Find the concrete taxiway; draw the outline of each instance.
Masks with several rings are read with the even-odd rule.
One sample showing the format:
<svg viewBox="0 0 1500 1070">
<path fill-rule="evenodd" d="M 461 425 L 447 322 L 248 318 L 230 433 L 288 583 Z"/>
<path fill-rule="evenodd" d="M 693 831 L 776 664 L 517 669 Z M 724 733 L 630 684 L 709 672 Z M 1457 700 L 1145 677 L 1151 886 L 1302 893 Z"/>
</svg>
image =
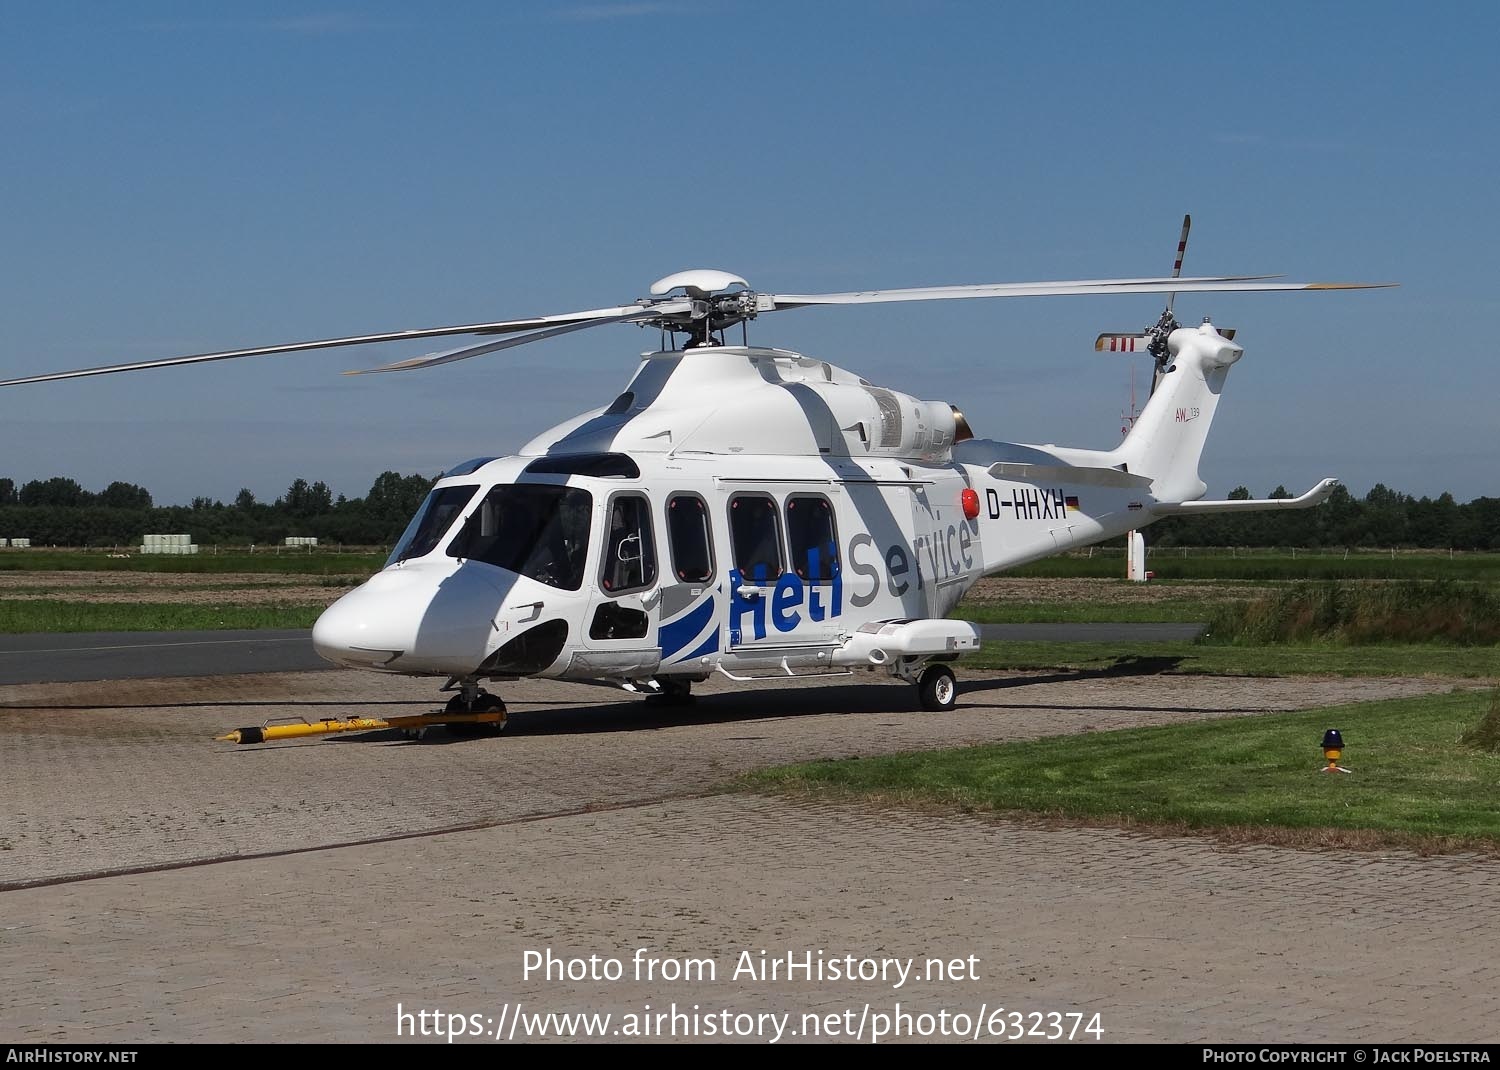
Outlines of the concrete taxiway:
<svg viewBox="0 0 1500 1070">
<path fill-rule="evenodd" d="M 962 673 L 959 708 L 945 715 L 915 712 L 907 685 L 785 681 L 745 689 L 715 680 L 689 710 L 660 710 L 604 689 L 530 681 L 504 688 L 514 715 L 505 737 L 456 739 L 439 730 L 415 741 L 384 731 L 250 748 L 211 741 L 225 729 L 280 718 L 424 710 L 437 704 L 432 682 L 338 671 L 0 686 L 6 820 L 0 830 L 0 930 L 7 980 L 0 988 L 0 1036 L 11 1042 L 290 1041 L 439 1041 L 398 1034 L 419 1010 L 457 1016 L 491 1040 L 578 1039 L 582 1025 L 531 1014 L 608 1013 L 607 1041 L 635 1015 L 681 1011 L 662 1024 L 703 1040 L 706 1016 L 723 1012 L 748 1041 L 825 1039 L 907 1013 L 993 1019 L 994 1011 L 1081 1016 L 1113 1041 L 1491 1041 L 1500 1007 L 1500 940 L 1487 918 L 1500 867 L 1488 857 L 1306 851 L 927 811 L 809 803 L 722 791 L 733 774 L 759 766 L 1257 713 L 1442 690 L 1431 680 L 1234 680 L 1135 671 L 1104 673 Z M 815 954 L 976 961 L 960 979 L 926 968 L 902 987 L 860 978 L 735 976 L 743 954 L 799 959 Z M 527 970 L 528 957 L 549 950 L 559 957 L 617 959 L 626 970 L 616 981 Z M 639 948 L 657 959 L 712 962 L 691 980 L 636 975 Z M 1309 785 L 1318 784 L 1316 741 L 1309 743 Z"/>
</svg>

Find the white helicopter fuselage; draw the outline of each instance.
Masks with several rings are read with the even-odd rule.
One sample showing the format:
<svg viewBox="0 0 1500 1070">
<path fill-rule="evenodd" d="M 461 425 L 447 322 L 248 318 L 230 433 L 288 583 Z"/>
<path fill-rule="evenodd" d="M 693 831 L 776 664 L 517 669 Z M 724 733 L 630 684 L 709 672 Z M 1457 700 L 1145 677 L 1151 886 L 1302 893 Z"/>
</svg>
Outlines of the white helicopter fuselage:
<svg viewBox="0 0 1500 1070">
<path fill-rule="evenodd" d="M 938 286 L 806 294 L 762 292 L 728 271 L 694 268 L 656 280 L 648 296 L 619 305 L 555 314 L 232 349 L 0 379 L 0 387 L 350 346 L 467 336 L 465 345 L 356 372 L 402 372 L 434 367 L 605 325 L 653 327 L 688 346 L 645 355 L 629 386 L 611 403 L 551 429 L 510 458 L 466 461 L 439 479 L 381 571 L 324 611 L 312 631 L 315 649 L 335 664 L 392 673 L 449 677 L 448 727 L 504 726 L 504 701 L 479 687 L 481 680 L 536 676 L 598 682 L 684 702 L 694 681 L 716 671 L 732 676 L 879 670 L 915 683 L 924 710 L 952 709 L 957 689 L 949 662 L 979 646 L 979 628 L 947 617 L 979 577 L 1137 529 L 1166 514 L 1310 507 L 1328 496 L 1337 481 L 1327 480 L 1297 499 L 1206 501 L 1197 463 L 1229 369 L 1243 351 L 1209 324 L 1183 329 L 1171 312 L 1174 298 L 1185 293 L 1363 289 L 1390 284 L 1289 282 L 1273 276 L 1180 276 L 1191 217 L 1184 217 L 1172 276 Z M 1142 332 L 1100 334 L 1095 349 L 1149 353 L 1155 363 L 1152 395 L 1123 442 L 1106 451 L 975 440 L 955 406 L 884 389 L 838 367 L 786 350 L 725 345 L 727 330 L 779 311 L 820 306 L 1146 293 L 1169 294 L 1161 317 Z"/>
<path fill-rule="evenodd" d="M 587 680 L 650 691 L 663 679 L 877 670 L 912 679 L 922 666 L 978 648 L 975 625 L 945 619 L 979 577 L 1137 528 L 1180 501 L 1153 494 L 1153 483 L 1183 497 L 1202 496 L 1196 460 L 1226 372 L 1241 350 L 1207 327 L 1174 332 L 1174 369 L 1124 444 L 1107 452 L 973 440 L 956 408 L 877 387 L 840 368 L 784 350 L 721 346 L 648 354 L 625 391 L 609 406 L 581 415 L 530 442 L 518 456 L 466 463 L 441 478 L 383 570 L 325 611 L 314 629 L 314 645 L 325 658 L 349 667 L 468 680 L 534 676 Z"/>
</svg>

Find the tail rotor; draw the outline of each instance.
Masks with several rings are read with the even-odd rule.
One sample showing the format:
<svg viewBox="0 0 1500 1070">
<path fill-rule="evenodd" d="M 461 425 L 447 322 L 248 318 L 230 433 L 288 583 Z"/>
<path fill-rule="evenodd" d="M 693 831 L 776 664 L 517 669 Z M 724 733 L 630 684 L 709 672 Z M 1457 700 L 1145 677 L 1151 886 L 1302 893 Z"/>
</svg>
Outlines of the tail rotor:
<svg viewBox="0 0 1500 1070">
<path fill-rule="evenodd" d="M 1168 339 L 1172 332 L 1181 326 L 1172 312 L 1176 293 L 1171 291 L 1167 298 L 1164 309 L 1156 323 L 1137 333 L 1103 333 L 1096 338 L 1095 349 L 1099 352 L 1146 352 L 1152 356 L 1154 363 L 1151 392 L 1155 393 L 1170 359 Z M 1191 215 L 1185 213 L 1180 233 L 1171 279 L 1180 279 L 1191 223 Z M 1219 331 L 1225 338 L 1232 339 L 1235 332 L 1231 329 Z"/>
<path fill-rule="evenodd" d="M 1156 324 L 1146 329 L 1148 340 L 1147 350 L 1155 361 L 1152 385 L 1153 394 L 1160 380 L 1170 356 L 1167 343 L 1170 333 L 1179 327 L 1172 310 L 1176 295 L 1174 291 L 1168 295 L 1164 309 Z M 1173 270 L 1170 277 L 1175 279 L 1180 277 L 1191 223 L 1191 214 L 1185 214 L 1177 248 Z"/>
</svg>

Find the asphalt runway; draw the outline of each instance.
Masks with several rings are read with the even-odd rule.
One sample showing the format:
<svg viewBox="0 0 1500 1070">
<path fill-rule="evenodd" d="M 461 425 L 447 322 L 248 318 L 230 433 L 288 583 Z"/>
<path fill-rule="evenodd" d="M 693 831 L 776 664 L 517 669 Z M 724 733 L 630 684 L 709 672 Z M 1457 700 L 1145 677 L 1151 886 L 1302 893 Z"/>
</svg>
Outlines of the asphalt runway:
<svg viewBox="0 0 1500 1070">
<path fill-rule="evenodd" d="M 271 672 L 310 671 L 334 668 L 314 652 L 308 630 L 228 630 L 202 631 L 22 634 L 0 636 L 0 685 L 51 682 L 66 682 Z"/>
<path fill-rule="evenodd" d="M 230 674 L 315 671 L 335 668 L 314 653 L 308 630 L 244 630 L 155 632 L 29 634 L 0 636 L 0 685 L 54 682 L 78 682 L 117 679 L 179 678 Z M 984 639 L 991 642 L 1050 641 L 1140 642 L 1192 640 L 1205 625 L 1170 623 L 1103 624 L 988 624 L 980 627 Z"/>
</svg>

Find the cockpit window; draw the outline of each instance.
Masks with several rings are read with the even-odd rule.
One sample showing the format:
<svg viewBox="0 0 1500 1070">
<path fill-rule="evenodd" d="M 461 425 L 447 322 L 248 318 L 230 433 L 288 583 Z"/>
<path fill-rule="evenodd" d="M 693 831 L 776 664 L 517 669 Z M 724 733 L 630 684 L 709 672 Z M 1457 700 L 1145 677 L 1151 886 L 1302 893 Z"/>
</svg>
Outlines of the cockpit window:
<svg viewBox="0 0 1500 1070">
<path fill-rule="evenodd" d="M 592 498 L 588 491 L 556 484 L 498 484 L 485 495 L 447 551 L 449 556 L 484 562 L 522 575 L 560 589 L 578 590 L 582 584 L 591 519 Z"/>
<path fill-rule="evenodd" d="M 386 565 L 422 557 L 430 553 L 453 524 L 454 520 L 478 489 L 478 485 L 459 485 L 433 489 L 415 515 L 387 560 Z"/>
<path fill-rule="evenodd" d="M 670 498 L 667 505 L 667 528 L 673 563 L 677 580 L 689 583 L 709 582 L 714 573 L 712 539 L 708 510 L 703 498 L 695 494 L 679 493 Z"/>
<path fill-rule="evenodd" d="M 656 559 L 649 505 L 646 497 L 631 494 L 616 496 L 610 504 L 610 519 L 600 586 L 611 596 L 648 587 L 656 581 Z"/>
</svg>

